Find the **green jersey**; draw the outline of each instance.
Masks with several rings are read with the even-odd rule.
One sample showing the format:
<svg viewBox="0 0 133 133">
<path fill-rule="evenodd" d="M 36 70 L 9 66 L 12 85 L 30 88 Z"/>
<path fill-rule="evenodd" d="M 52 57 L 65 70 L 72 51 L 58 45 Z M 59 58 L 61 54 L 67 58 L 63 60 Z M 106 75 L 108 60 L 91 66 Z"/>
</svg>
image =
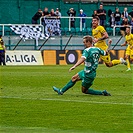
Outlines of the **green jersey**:
<svg viewBox="0 0 133 133">
<path fill-rule="evenodd" d="M 85 65 L 84 70 L 86 74 L 89 73 L 87 74 L 91 73 L 95 73 L 98 66 L 100 55 L 106 55 L 106 52 L 100 49 L 101 48 L 93 47 L 88 47 L 90 48 L 86 48 L 83 52 L 82 57 L 85 58 Z"/>
</svg>

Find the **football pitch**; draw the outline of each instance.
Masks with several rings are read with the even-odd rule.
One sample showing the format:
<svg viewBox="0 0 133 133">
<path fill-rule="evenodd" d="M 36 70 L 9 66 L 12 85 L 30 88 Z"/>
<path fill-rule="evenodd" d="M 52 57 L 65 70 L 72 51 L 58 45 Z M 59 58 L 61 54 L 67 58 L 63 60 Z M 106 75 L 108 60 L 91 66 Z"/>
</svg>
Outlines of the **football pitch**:
<svg viewBox="0 0 133 133">
<path fill-rule="evenodd" d="M 52 89 L 52 85 L 60 88 L 64 86 L 70 79 L 74 74 L 83 69 L 83 66 L 78 67 L 70 73 L 68 71 L 71 65 L 67 65 L 65 66 L 12 66 L 0 67 L 0 129 L 0 133 L 133 133 L 133 107 L 132 103 L 133 89 L 133 80 L 132 72 L 126 72 L 126 66 L 122 65 L 116 66 L 112 68 L 108 68 L 104 65 L 99 65 L 97 72 L 97 76 L 92 87 L 93 89 L 102 90 L 106 90 L 111 93 L 112 96 L 106 96 L 86 95 L 81 92 L 81 81 L 75 84 L 75 86 L 67 91 L 64 95 L 57 95 Z"/>
</svg>

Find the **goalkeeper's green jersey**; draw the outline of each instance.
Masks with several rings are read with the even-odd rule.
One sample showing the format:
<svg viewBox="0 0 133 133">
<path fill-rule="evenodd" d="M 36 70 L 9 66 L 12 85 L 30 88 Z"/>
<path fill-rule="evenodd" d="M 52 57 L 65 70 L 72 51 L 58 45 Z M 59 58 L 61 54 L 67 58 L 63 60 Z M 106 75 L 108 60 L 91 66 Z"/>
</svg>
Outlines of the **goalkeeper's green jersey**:
<svg viewBox="0 0 133 133">
<path fill-rule="evenodd" d="M 101 48 L 93 47 L 88 47 L 90 48 L 86 48 L 83 52 L 82 57 L 85 58 L 85 65 L 84 70 L 86 74 L 89 73 L 95 73 L 98 66 L 100 55 L 106 55 L 106 52 L 100 49 Z"/>
</svg>

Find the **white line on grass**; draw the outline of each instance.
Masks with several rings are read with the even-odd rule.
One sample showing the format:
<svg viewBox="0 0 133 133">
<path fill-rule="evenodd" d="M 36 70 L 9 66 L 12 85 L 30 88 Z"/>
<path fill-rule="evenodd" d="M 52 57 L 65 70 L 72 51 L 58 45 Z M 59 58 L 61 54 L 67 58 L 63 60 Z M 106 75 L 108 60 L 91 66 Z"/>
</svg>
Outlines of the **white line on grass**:
<svg viewBox="0 0 133 133">
<path fill-rule="evenodd" d="M 14 132 L 14 131 L 18 132 L 17 131 L 21 133 L 26 133 L 24 132 L 29 133 L 39 133 L 37 132 L 42 133 L 83 133 L 84 132 L 85 133 L 92 132 L 92 130 L 86 130 L 82 131 L 73 129 L 69 129 L 65 130 L 58 128 L 53 128 L 39 127 L 21 127 L 13 126 L 15 127 L 0 126 L 0 131 L 2 131 L 9 132 L 7 131 L 15 133 Z M 95 130 L 95 133 L 102 133 L 100 132 L 96 132 Z"/>
<path fill-rule="evenodd" d="M 1 130 L 2 128 L 5 129 L 26 129 L 30 130 L 37 129 L 48 129 L 44 127 L 16 127 L 18 126 L 13 127 L 15 126 L 11 127 L 5 126 L 0 126 Z"/>
<path fill-rule="evenodd" d="M 55 99 L 49 98 L 28 98 L 16 97 L 4 96 L 0 96 L 0 98 L 11 99 L 16 99 L 29 100 L 34 100 L 47 101 L 55 101 L 68 102 L 72 102 L 83 103 L 96 104 L 106 104 L 119 105 L 132 105 L 132 103 L 124 103 L 110 102 L 104 102 L 92 101 L 78 100 L 70 100 L 66 99 L 68 100 L 64 99 L 59 99 L 55 98 L 57 99 L 53 98 Z"/>
</svg>

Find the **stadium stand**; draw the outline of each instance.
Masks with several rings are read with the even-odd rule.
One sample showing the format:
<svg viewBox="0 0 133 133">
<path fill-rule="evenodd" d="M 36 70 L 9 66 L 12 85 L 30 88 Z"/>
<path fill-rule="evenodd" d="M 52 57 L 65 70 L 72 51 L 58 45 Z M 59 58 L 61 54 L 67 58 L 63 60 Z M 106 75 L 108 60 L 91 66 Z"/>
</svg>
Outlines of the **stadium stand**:
<svg viewBox="0 0 133 133">
<path fill-rule="evenodd" d="M 42 10 L 46 7 L 48 7 L 49 11 L 53 8 L 59 8 L 60 12 L 61 12 L 62 16 L 68 16 L 66 12 L 67 12 L 68 9 L 73 8 L 77 11 L 77 16 L 76 14 L 77 17 L 79 13 L 78 11 L 82 8 L 87 15 L 87 17 L 91 17 L 91 16 L 93 13 L 93 11 L 98 9 L 100 2 L 100 0 L 93 0 L 89 1 L 85 0 L 49 0 L 51 1 L 47 0 L 46 1 L 42 0 L 37 1 L 33 0 L 27 1 L 29 0 L 16 0 L 8 1 L 1 0 L 0 9 L 1 7 L 0 19 L 0 23 L 1 23 L 0 27 L 0 31 L 1 35 L 3 33 L 3 29 L 2 24 L 31 24 L 31 19 L 34 14 L 36 11 L 36 10 L 41 8 Z M 68 37 L 72 34 L 76 37 L 81 36 L 81 37 L 87 34 L 91 35 L 91 19 L 88 19 L 86 23 L 86 28 L 82 30 L 80 30 L 80 22 L 78 18 L 76 18 L 76 24 L 75 22 L 76 27 L 75 29 L 73 28 L 70 29 L 69 27 L 69 23 L 68 19 L 63 18 L 62 20 L 61 18 L 61 32 L 62 36 L 67 37 Z M 102 1 L 107 12 L 111 9 L 113 11 L 115 11 L 115 7 L 119 7 L 120 11 L 122 12 L 124 8 L 124 7 L 128 7 L 128 11 L 131 11 L 132 9 L 131 0 L 113 0 L 110 2 L 107 0 L 102 0 Z M 11 41 L 17 37 L 14 37 L 15 33 L 8 27 L 10 26 L 5 26 L 4 29 L 4 35 L 7 41 L 6 40 L 6 44 L 10 50 L 10 47 L 12 50 L 12 45 L 13 41 Z M 108 23 L 109 17 L 107 14 L 106 25 L 106 29 L 110 36 L 114 35 L 113 34 L 113 28 L 110 27 Z M 30 42 L 25 42 L 21 45 L 26 46 L 31 45 L 31 42 L 34 45 L 34 40 L 33 40 Z M 116 28 L 115 34 L 116 36 L 120 36 L 120 27 Z M 58 41 L 60 46 L 61 44 L 62 41 Z M 32 49 L 36 48 L 37 47 L 33 46 Z M 6 17 L 5 14 L 5 9 L 6 11 Z M 52 45 L 50 46 L 54 45 L 55 44 L 50 44 Z M 49 43 L 50 45 L 49 41 L 46 43 Z M 80 43 L 75 43 L 78 44 Z"/>
</svg>

